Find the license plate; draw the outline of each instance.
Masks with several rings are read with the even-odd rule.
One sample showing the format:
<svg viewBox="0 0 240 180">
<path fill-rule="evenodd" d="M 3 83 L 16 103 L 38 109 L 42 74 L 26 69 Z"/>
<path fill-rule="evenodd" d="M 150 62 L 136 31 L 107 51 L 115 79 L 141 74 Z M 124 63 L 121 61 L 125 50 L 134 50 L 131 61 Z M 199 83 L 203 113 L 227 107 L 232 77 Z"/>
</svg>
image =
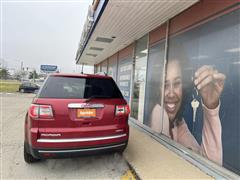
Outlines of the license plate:
<svg viewBox="0 0 240 180">
<path fill-rule="evenodd" d="M 92 117 L 96 117 L 96 109 L 78 109 L 77 112 L 77 117 L 80 117 L 78 118 L 83 117 L 89 117 L 87 118 Z"/>
</svg>

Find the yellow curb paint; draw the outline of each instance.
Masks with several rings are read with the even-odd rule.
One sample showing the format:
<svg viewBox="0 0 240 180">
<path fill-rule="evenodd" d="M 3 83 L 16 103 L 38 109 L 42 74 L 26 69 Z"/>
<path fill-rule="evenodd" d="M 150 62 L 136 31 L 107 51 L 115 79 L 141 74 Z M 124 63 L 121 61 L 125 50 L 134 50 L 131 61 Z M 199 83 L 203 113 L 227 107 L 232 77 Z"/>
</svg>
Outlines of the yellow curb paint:
<svg viewBox="0 0 240 180">
<path fill-rule="evenodd" d="M 136 180 L 135 176 L 134 176 L 130 170 L 129 170 L 127 171 L 126 171 L 124 175 L 121 176 L 121 180 Z"/>
</svg>

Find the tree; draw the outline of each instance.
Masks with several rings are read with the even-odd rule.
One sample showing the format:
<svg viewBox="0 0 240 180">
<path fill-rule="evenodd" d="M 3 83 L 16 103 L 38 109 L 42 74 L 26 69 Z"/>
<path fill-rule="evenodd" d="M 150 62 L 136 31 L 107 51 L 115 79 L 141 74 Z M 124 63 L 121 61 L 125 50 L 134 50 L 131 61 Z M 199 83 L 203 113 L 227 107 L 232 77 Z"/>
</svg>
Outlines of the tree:
<svg viewBox="0 0 240 180">
<path fill-rule="evenodd" d="M 30 72 L 29 75 L 29 79 L 37 79 L 39 77 L 35 69 L 34 71 Z"/>
<path fill-rule="evenodd" d="M 16 79 L 21 81 L 24 77 L 25 78 L 27 74 L 27 72 L 23 71 L 22 71 L 19 71 L 15 72 L 13 76 L 15 80 Z"/>
<path fill-rule="evenodd" d="M 10 75 L 9 71 L 7 71 L 9 70 L 5 68 L 1 68 L 0 71 L 0 78 L 3 79 L 8 79 Z"/>
</svg>

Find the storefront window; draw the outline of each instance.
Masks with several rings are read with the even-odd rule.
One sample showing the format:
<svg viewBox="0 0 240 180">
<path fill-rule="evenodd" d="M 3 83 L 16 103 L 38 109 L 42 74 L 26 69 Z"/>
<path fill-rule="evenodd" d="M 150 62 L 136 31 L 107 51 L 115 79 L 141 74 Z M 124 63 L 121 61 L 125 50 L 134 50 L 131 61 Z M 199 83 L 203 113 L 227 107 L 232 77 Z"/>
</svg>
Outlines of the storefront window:
<svg viewBox="0 0 240 180">
<path fill-rule="evenodd" d="M 116 82 L 117 78 L 117 56 L 114 60 L 114 58 L 109 58 L 108 67 L 108 75 L 112 77 Z"/>
<path fill-rule="evenodd" d="M 140 121 L 143 122 L 144 101 L 145 95 L 146 72 L 147 62 L 147 57 L 148 51 L 147 53 L 148 47 L 147 48 L 148 42 L 148 37 L 147 35 L 137 41 L 136 43 L 135 56 L 135 60 L 134 79 L 134 84 L 132 101 L 131 112 L 131 116 Z"/>
<path fill-rule="evenodd" d="M 132 59 L 131 57 L 127 57 L 123 59 L 121 59 L 119 60 L 118 71 L 118 85 L 124 97 L 129 104 L 130 101 L 130 91 L 131 83 L 132 65 Z"/>
<path fill-rule="evenodd" d="M 96 66 L 96 73 L 100 72 L 101 70 L 101 65 L 99 64 L 97 65 Z"/>
<path fill-rule="evenodd" d="M 108 75 L 112 77 L 113 75 L 113 70 L 112 66 L 109 66 L 108 69 Z"/>
<path fill-rule="evenodd" d="M 144 115 L 144 124 L 150 127 L 155 131 L 157 132 L 161 132 L 160 126 L 157 125 L 161 123 L 162 122 L 158 122 L 152 120 L 156 118 L 153 116 L 160 116 L 161 112 L 159 107 L 161 107 L 162 82 L 161 81 L 163 77 L 163 71 L 165 47 L 165 42 L 163 39 L 162 41 L 150 48 L 149 48 L 147 76 L 146 87 Z"/>
<path fill-rule="evenodd" d="M 158 106 L 164 113 L 164 117 L 155 118 L 154 121 L 161 121 L 161 127 L 159 132 L 207 158 L 212 161 L 240 175 L 240 120 L 239 122 L 240 113 L 239 109 L 240 105 L 240 38 L 239 34 L 240 30 L 240 10 L 238 9 L 192 29 L 170 38 L 166 72 L 164 95 L 164 104 Z"/>
<path fill-rule="evenodd" d="M 108 60 L 106 60 L 102 62 L 101 67 L 102 67 L 101 71 L 107 73 L 108 67 Z"/>
</svg>

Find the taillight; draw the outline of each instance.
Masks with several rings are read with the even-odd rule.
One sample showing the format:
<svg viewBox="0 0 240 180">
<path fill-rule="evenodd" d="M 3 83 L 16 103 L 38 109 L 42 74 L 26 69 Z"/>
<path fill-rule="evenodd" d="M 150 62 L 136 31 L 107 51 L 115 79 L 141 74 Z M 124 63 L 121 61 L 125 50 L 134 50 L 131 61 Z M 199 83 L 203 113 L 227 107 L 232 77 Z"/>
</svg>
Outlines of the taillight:
<svg viewBox="0 0 240 180">
<path fill-rule="evenodd" d="M 53 116 L 53 114 L 52 109 L 50 105 L 40 105 L 39 112 L 39 117 L 42 118 L 52 118 Z"/>
<path fill-rule="evenodd" d="M 129 105 L 125 105 L 125 112 L 128 116 L 130 113 L 130 109 Z"/>
<path fill-rule="evenodd" d="M 116 105 L 115 115 L 117 116 L 128 115 L 129 115 L 130 111 L 130 109 L 128 105 Z"/>
<path fill-rule="evenodd" d="M 38 118 L 39 112 L 39 105 L 33 104 L 31 104 L 29 111 L 29 115 L 33 118 Z"/>
<path fill-rule="evenodd" d="M 33 118 L 38 119 L 38 118 L 49 119 L 53 118 L 53 114 L 51 105 L 43 105 L 31 104 L 29 111 L 29 115 Z"/>
</svg>

